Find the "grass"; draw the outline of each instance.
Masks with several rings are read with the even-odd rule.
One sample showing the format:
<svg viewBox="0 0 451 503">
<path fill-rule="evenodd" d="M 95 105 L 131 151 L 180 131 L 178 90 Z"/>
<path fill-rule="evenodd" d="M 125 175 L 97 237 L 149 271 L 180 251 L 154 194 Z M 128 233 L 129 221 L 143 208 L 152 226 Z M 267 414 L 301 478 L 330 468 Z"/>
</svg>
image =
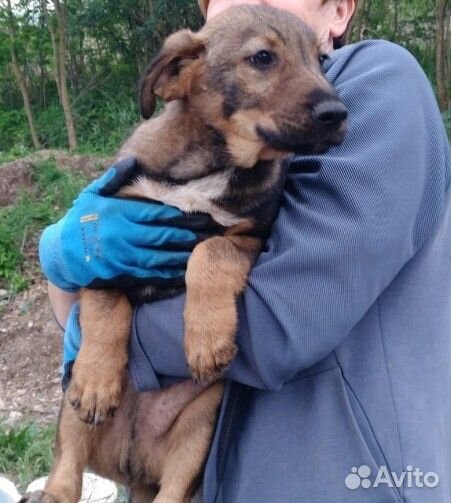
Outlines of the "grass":
<svg viewBox="0 0 451 503">
<path fill-rule="evenodd" d="M 7 151 L 0 151 L 0 165 L 7 162 L 13 161 L 20 158 L 24 157 L 30 154 L 32 151 L 31 149 L 22 145 L 20 145 L 12 148 Z"/>
<path fill-rule="evenodd" d="M 40 426 L 35 423 L 30 423 L 13 428 L 8 428 L 0 423 L 0 474 L 4 475 L 18 485 L 19 490 L 25 490 L 28 484 L 35 479 L 48 474 L 51 467 L 53 446 L 55 437 L 55 425 Z"/>
<path fill-rule="evenodd" d="M 35 423 L 29 423 L 12 428 L 8 428 L 0 423 L 0 475 L 4 476 L 15 483 L 19 492 L 24 492 L 29 484 L 34 480 L 49 474 L 53 458 L 53 448 L 55 440 L 56 430 L 56 425 L 49 425 L 41 426 Z M 121 486 L 118 486 L 118 497 L 115 503 L 127 503 L 128 499 L 125 489 Z"/>
<path fill-rule="evenodd" d="M 25 256 L 26 248 L 37 247 L 40 231 L 46 226 L 60 218 L 65 212 L 79 192 L 87 183 L 87 179 L 58 169 L 55 163 L 51 160 L 44 160 L 36 163 L 32 173 L 33 183 L 33 188 L 29 191 L 23 193 L 14 205 L 0 209 L 0 287 L 14 293 L 27 287 L 29 280 L 25 269 L 31 265 L 26 263 Z"/>
</svg>

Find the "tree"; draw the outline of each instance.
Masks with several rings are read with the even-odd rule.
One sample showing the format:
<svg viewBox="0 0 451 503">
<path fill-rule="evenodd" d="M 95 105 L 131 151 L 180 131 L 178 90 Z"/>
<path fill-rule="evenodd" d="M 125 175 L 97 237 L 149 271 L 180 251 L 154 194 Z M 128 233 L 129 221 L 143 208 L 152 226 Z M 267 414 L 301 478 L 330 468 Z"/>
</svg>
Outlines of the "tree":
<svg viewBox="0 0 451 503">
<path fill-rule="evenodd" d="M 54 60 L 54 76 L 60 101 L 63 108 L 68 138 L 69 148 L 72 150 L 77 148 L 77 139 L 67 83 L 66 57 L 67 49 L 66 16 L 65 5 L 58 0 L 53 0 L 55 12 L 55 16 L 50 16 L 47 7 L 47 0 L 41 0 L 42 11 L 51 37 Z"/>
<path fill-rule="evenodd" d="M 447 43 L 446 36 L 448 31 L 445 27 L 445 23 L 447 19 L 447 14 L 448 0 L 437 0 L 436 5 L 436 21 L 437 25 L 436 34 L 436 71 L 437 89 L 439 105 L 442 112 L 447 111 L 449 107 L 449 98 L 447 84 L 447 63 L 446 52 Z"/>
<path fill-rule="evenodd" d="M 31 136 L 34 148 L 38 149 L 41 147 L 36 128 L 32 109 L 30 97 L 25 77 L 21 70 L 18 59 L 17 50 L 17 37 L 16 22 L 12 9 L 11 0 L 6 0 L 6 16 L 10 40 L 10 45 L 11 61 L 13 72 L 22 95 L 24 107 L 28 122 Z"/>
</svg>

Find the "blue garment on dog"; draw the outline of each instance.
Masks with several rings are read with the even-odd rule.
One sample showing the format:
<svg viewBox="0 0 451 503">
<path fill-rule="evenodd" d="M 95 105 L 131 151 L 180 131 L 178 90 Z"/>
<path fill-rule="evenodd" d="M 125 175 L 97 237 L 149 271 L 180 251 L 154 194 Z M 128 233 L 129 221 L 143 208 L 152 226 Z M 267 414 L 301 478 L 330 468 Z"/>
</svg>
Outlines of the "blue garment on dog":
<svg viewBox="0 0 451 503">
<path fill-rule="evenodd" d="M 228 371 L 226 391 L 204 476 L 204 495 L 207 502 L 244 503 L 451 503 L 451 209 L 449 203 L 450 161 L 448 142 L 431 86 L 411 54 L 389 42 L 369 41 L 336 50 L 326 64 L 327 75 L 349 109 L 349 130 L 345 143 L 320 156 L 296 157 L 291 166 L 279 214 L 265 248 L 250 275 L 248 288 L 239 302 L 238 355 Z M 188 377 L 183 345 L 183 296 L 140 307 L 135 311 L 129 369 L 135 387 L 142 391 L 158 389 L 167 377 Z M 67 326 L 66 345 L 69 357 L 79 330 L 76 307 Z"/>
<path fill-rule="evenodd" d="M 291 166 L 280 211 L 269 239 L 250 276 L 248 287 L 239 302 L 238 354 L 227 374 L 229 380 L 204 477 L 204 494 L 206 502 L 245 503 L 451 503 L 451 216 L 449 202 L 450 162 L 448 142 L 432 88 L 415 59 L 402 48 L 384 41 L 368 41 L 336 50 L 326 64 L 327 75 L 349 109 L 349 131 L 343 144 L 320 156 L 296 157 Z M 139 307 L 135 314 L 131 346 L 130 375 L 139 390 L 159 389 L 161 376 L 188 377 L 183 341 L 183 296 Z"/>
</svg>

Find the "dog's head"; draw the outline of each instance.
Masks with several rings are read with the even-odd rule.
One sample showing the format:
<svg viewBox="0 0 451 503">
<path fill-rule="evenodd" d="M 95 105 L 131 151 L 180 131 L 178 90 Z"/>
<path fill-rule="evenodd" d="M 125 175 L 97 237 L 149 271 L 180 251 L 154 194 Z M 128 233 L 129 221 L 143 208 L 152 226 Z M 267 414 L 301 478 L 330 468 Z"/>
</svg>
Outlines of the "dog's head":
<svg viewBox="0 0 451 503">
<path fill-rule="evenodd" d="M 322 152 L 343 140 L 347 111 L 321 69 L 323 56 L 314 33 L 297 18 L 283 11 L 271 7 L 244 5 L 230 8 L 214 18 L 198 33 L 182 30 L 169 37 L 160 53 L 150 65 L 142 78 L 140 103 L 142 116 L 148 119 L 154 111 L 156 95 L 166 101 L 181 100 L 189 106 L 190 113 L 199 116 L 203 122 L 217 129 L 224 135 L 231 154 L 243 167 L 250 167 L 259 159 L 267 159 L 293 152 L 308 154 Z"/>
</svg>

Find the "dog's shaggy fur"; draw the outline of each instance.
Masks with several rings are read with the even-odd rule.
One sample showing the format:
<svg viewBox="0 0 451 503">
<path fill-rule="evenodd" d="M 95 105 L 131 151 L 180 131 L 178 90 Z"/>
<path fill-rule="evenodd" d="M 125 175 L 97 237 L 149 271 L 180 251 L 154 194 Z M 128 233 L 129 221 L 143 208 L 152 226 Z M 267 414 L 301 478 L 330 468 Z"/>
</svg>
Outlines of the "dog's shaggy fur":
<svg viewBox="0 0 451 503">
<path fill-rule="evenodd" d="M 323 75 L 316 38 L 306 26 L 289 14 L 267 7 L 243 6 L 229 9 L 216 17 L 197 34 L 184 30 L 169 37 L 161 52 L 151 64 L 142 79 L 141 108 L 143 117 L 149 119 L 154 110 L 156 95 L 169 103 L 161 115 L 140 125 L 120 150 L 118 161 L 132 155 L 138 160 L 139 170 L 136 179 L 121 191 L 121 195 L 153 199 L 177 207 L 186 212 L 207 212 L 224 231 L 196 246 L 189 260 L 186 276 L 185 345 L 188 364 L 197 383 L 185 381 L 162 391 L 138 394 L 131 387 L 126 375 L 127 349 L 132 313 L 129 297 L 146 300 L 158 297 L 162 290 L 151 286 L 137 287 L 127 292 L 86 290 L 82 292 L 81 306 L 82 348 L 73 369 L 72 379 L 61 409 L 54 467 L 44 492 L 26 495 L 21 502 L 76 503 L 80 497 L 82 472 L 87 464 L 95 471 L 130 487 L 135 501 L 150 501 L 182 503 L 188 501 L 197 484 L 206 458 L 222 393 L 222 384 L 215 382 L 236 354 L 235 337 L 237 326 L 236 298 L 244 289 L 249 271 L 262 246 L 262 239 L 274 217 L 284 177 L 284 160 L 289 152 L 320 153 L 343 139 L 346 110 Z"/>
</svg>

